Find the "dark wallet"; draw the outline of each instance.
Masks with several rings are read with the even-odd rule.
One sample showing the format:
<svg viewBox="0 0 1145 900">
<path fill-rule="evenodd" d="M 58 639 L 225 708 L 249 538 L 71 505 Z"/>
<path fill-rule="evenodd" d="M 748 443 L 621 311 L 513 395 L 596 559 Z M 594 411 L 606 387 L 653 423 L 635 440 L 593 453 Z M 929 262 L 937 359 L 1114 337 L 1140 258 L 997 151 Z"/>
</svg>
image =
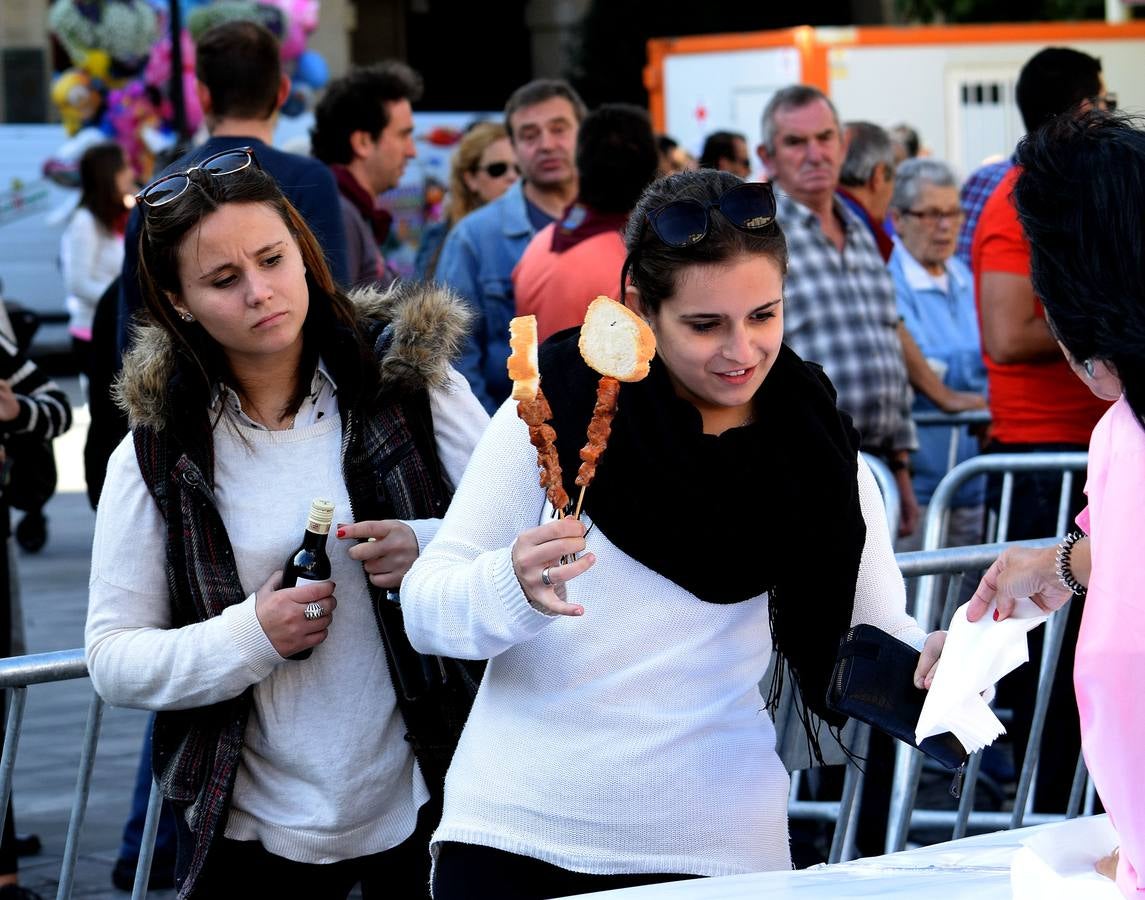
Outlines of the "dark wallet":
<svg viewBox="0 0 1145 900">
<path fill-rule="evenodd" d="M 967 760 L 967 753 L 955 736 L 949 732 L 927 738 L 920 744 L 915 743 L 914 734 L 927 692 L 914 686 L 913 677 L 920 655 L 914 648 L 872 625 L 860 624 L 850 629 L 841 640 L 827 701 L 831 709 L 868 724 L 918 749 L 945 767 L 960 773 Z"/>
</svg>

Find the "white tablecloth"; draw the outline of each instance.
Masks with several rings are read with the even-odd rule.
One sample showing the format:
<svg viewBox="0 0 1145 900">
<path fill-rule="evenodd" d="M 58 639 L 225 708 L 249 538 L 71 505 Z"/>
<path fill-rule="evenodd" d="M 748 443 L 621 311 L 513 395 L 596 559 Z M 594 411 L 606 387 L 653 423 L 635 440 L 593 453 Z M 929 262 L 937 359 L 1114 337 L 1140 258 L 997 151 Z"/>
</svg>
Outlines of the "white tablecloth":
<svg viewBox="0 0 1145 900">
<path fill-rule="evenodd" d="M 982 835 L 883 856 L 866 858 L 831 866 L 823 865 L 809 869 L 702 879 L 577 896 L 583 900 L 773 900 L 846 900 L 850 898 L 891 898 L 925 900 L 1011 900 L 1011 861 L 1022 847 L 1021 840 L 1051 829 L 1062 827 L 1062 822 Z M 1105 882 L 1110 897 L 1120 897 L 1111 880 Z"/>
</svg>

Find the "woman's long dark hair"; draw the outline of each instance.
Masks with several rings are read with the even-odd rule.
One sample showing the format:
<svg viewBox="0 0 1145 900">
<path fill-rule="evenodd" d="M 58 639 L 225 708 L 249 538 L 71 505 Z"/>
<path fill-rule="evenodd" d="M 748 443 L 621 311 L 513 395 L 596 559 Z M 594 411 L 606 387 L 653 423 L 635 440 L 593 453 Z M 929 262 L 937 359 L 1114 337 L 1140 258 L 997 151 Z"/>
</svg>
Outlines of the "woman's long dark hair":
<svg viewBox="0 0 1145 900">
<path fill-rule="evenodd" d="M 642 305 L 650 313 L 657 312 L 662 302 L 676 293 L 680 275 L 690 266 L 724 263 L 742 255 L 762 255 L 774 261 L 783 275 L 787 271 L 786 239 L 778 225 L 774 224 L 755 233 L 748 233 L 735 227 L 717 211 L 709 210 L 710 226 L 705 238 L 685 248 L 670 247 L 662 243 L 647 223 L 649 213 L 675 200 L 693 199 L 703 203 L 716 201 L 729 189 L 743 183 L 741 179 L 731 173 L 708 170 L 698 170 L 674 174 L 655 181 L 645 189 L 629 218 L 624 237 L 628 254 L 622 276 L 640 291 Z M 625 286 L 621 283 L 621 297 Z"/>
<path fill-rule="evenodd" d="M 335 284 L 317 239 L 268 173 L 253 165 L 239 172 L 218 176 L 193 171 L 187 191 L 175 201 L 159 207 L 143 206 L 144 219 L 139 250 L 141 287 L 149 317 L 168 332 L 176 349 L 183 390 L 191 390 L 197 401 L 204 403 L 214 385 L 221 380 L 236 387 L 223 350 L 197 321 L 184 322 L 175 311 L 171 301 L 181 295 L 177 252 L 184 238 L 210 214 L 228 203 L 262 203 L 278 215 L 299 244 L 310 299 L 303 327 L 304 359 L 286 415 L 297 410 L 309 387 L 307 368 L 321 355 L 344 363 L 349 339 L 358 358 L 358 374 L 368 386 L 376 387 L 377 373 L 361 335 L 354 306 Z"/>
<path fill-rule="evenodd" d="M 1043 304 L 1056 337 L 1077 361 L 1093 359 L 1109 362 L 1120 378 L 1126 398 L 1141 424 L 1145 428 L 1145 136 L 1140 119 L 1094 112 L 1078 117 L 1062 114 L 1022 140 L 1017 151 L 1017 162 L 1022 170 L 1013 192 L 1015 206 L 1030 245 L 1033 288 Z"/>
<path fill-rule="evenodd" d="M 108 232 L 122 231 L 127 210 L 123 196 L 116 184 L 118 174 L 127 165 L 125 156 L 119 145 L 111 142 L 94 144 L 86 150 L 80 159 L 79 170 L 81 185 L 81 195 L 79 206 L 87 209 Z"/>
</svg>

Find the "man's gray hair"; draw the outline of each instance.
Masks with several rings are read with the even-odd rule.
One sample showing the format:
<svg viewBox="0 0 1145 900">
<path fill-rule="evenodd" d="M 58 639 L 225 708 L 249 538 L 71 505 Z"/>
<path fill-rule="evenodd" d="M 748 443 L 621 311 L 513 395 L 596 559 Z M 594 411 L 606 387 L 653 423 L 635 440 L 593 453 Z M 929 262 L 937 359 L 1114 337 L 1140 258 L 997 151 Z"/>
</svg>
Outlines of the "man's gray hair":
<svg viewBox="0 0 1145 900">
<path fill-rule="evenodd" d="M 913 208 L 926 185 L 958 188 L 958 179 L 952 167 L 944 161 L 929 158 L 911 158 L 903 161 L 898 167 L 895 174 L 895 184 L 890 207 L 901 210 L 907 210 Z"/>
<path fill-rule="evenodd" d="M 839 180 L 844 187 L 859 187 L 867 185 L 879 166 L 885 166 L 888 175 L 893 174 L 895 163 L 894 145 L 887 131 L 875 124 L 863 121 L 848 122 L 845 127 L 848 137 L 847 151 L 841 168 Z"/>
<path fill-rule="evenodd" d="M 826 102 L 835 120 L 836 127 L 839 127 L 839 116 L 833 103 L 823 92 L 813 86 L 800 84 L 785 87 L 772 96 L 763 110 L 761 124 L 761 143 L 769 155 L 775 155 L 775 139 L 777 128 L 775 120 L 776 114 L 783 109 L 800 109 L 820 100 Z"/>
</svg>

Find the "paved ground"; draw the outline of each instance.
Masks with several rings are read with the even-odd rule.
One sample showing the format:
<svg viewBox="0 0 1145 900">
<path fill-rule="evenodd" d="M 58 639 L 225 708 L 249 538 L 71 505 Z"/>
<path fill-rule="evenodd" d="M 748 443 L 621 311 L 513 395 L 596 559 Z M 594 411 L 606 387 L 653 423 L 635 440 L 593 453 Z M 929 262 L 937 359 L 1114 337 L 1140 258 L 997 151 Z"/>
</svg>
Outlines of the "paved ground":
<svg viewBox="0 0 1145 900">
<path fill-rule="evenodd" d="M 88 679 L 30 687 L 28 691 L 25 722 L 19 746 L 14 782 L 15 815 L 18 832 L 37 832 L 45 844 L 42 854 L 21 860 L 22 883 L 48 897 L 55 897 L 69 816 L 73 800 L 81 743 L 92 693 Z M 82 447 L 86 424 L 81 410 L 74 429 L 55 443 L 60 472 L 60 489 L 47 508 L 50 536 L 47 546 L 36 556 L 18 551 L 17 565 L 22 589 L 29 653 L 82 647 L 89 564 L 94 515 L 83 492 Z M 110 876 L 128 806 L 147 715 L 141 711 L 105 708 L 90 797 L 80 843 L 80 860 L 72 897 L 123 899 L 130 896 L 111 887 Z M 75 401 L 78 397 L 78 385 L 74 378 L 62 380 Z M 175 892 L 151 892 L 151 898 L 172 898 Z"/>
</svg>

